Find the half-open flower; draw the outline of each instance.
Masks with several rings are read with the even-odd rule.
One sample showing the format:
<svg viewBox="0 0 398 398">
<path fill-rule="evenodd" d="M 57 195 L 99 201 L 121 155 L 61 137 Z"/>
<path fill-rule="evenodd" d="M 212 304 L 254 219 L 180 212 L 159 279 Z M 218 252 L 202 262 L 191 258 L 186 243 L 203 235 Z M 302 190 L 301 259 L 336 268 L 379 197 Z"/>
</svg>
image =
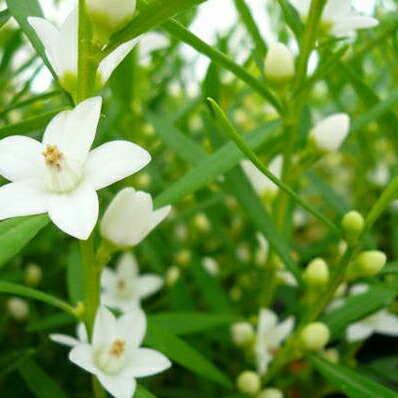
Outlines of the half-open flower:
<svg viewBox="0 0 398 398">
<path fill-rule="evenodd" d="M 141 242 L 153 229 L 165 219 L 170 212 L 172 206 L 168 206 L 155 210 L 153 208 L 153 203 L 151 195 L 141 191 L 136 191 L 132 188 L 125 188 L 117 194 L 107 209 L 101 222 L 101 233 L 103 237 L 118 247 L 125 248 L 134 246 Z"/>
<path fill-rule="evenodd" d="M 343 36 L 352 34 L 355 30 L 360 29 L 372 28 L 378 25 L 378 20 L 368 16 L 363 16 L 353 9 L 351 0 L 328 0 L 324 9 L 321 20 L 322 20 L 322 27 L 326 33 L 336 36 Z M 298 11 L 303 19 L 307 18 L 310 10 L 311 0 L 291 0 L 291 2 Z"/>
<path fill-rule="evenodd" d="M 104 388 L 115 398 L 129 398 L 133 396 L 136 389 L 136 378 L 144 377 L 156 374 L 169 368 L 172 364 L 164 355 L 154 350 L 140 347 L 146 334 L 146 316 L 141 310 L 137 309 L 116 319 L 112 313 L 104 307 L 99 307 L 95 321 L 92 342 L 75 341 L 69 355 L 69 359 L 75 364 L 96 376 Z M 60 342 L 65 344 L 65 340 Z"/>
<path fill-rule="evenodd" d="M 44 18 L 34 17 L 29 17 L 28 21 L 35 31 L 45 48 L 47 57 L 64 88 L 73 94 L 76 89 L 76 83 L 78 67 L 78 9 L 76 8 L 68 16 L 62 26 L 58 29 L 50 22 Z M 112 73 L 134 47 L 137 42 L 137 38 L 121 45 L 109 55 L 102 60 L 98 67 L 97 73 L 98 79 L 103 86 L 107 81 Z"/>
<path fill-rule="evenodd" d="M 99 96 L 85 101 L 72 110 L 59 113 L 47 126 L 42 142 L 23 136 L 11 136 L 0 140 L 0 174 L 12 182 L 0 187 L 0 220 L 15 217 L 48 213 L 52 221 L 64 232 L 79 239 L 85 240 L 89 237 L 98 219 L 98 199 L 96 191 L 108 186 L 138 171 L 148 164 L 151 158 L 148 152 L 137 145 L 127 141 L 113 141 L 100 146 L 89 152 L 94 140 L 100 115 L 102 101 Z"/>
<path fill-rule="evenodd" d="M 115 271 L 108 267 L 104 269 L 101 278 L 102 292 L 101 297 L 101 301 L 103 305 L 126 312 L 140 307 L 140 301 L 156 293 L 163 286 L 163 280 L 160 276 L 153 274 L 147 274 L 140 276 L 136 259 L 130 252 L 125 252 L 119 259 Z"/>
</svg>

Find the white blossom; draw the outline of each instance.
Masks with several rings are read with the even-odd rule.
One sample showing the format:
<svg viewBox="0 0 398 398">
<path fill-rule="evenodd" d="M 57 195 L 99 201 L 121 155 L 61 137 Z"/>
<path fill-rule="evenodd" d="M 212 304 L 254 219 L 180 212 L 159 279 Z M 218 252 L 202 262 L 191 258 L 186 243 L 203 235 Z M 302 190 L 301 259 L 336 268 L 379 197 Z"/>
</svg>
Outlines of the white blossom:
<svg viewBox="0 0 398 398">
<path fill-rule="evenodd" d="M 368 16 L 364 16 L 360 14 L 352 8 L 352 0 L 328 0 L 322 14 L 322 23 L 325 29 L 327 29 L 332 35 L 339 36 L 351 35 L 355 30 L 360 29 L 372 28 L 378 25 L 378 20 Z M 303 19 L 307 18 L 310 10 L 311 0 L 291 0 L 291 2 L 298 11 Z"/>
<path fill-rule="evenodd" d="M 131 253 L 127 253 L 122 254 L 118 262 L 115 271 L 108 267 L 104 269 L 101 278 L 101 284 L 102 288 L 101 301 L 103 305 L 126 312 L 140 307 L 141 300 L 146 298 L 155 293 L 161 288 L 164 283 L 162 277 L 152 274 L 146 274 L 140 276 L 136 259 Z"/>
<path fill-rule="evenodd" d="M 272 82 L 277 83 L 285 83 L 291 80 L 294 75 L 295 71 L 295 62 L 294 57 L 292 53 L 287 46 L 282 43 L 276 42 L 278 43 L 272 43 L 270 46 L 266 56 L 264 65 L 266 77 Z"/>
<path fill-rule="evenodd" d="M 140 170 L 150 162 L 150 154 L 136 144 L 126 141 L 113 141 L 102 145 L 89 152 L 94 140 L 100 115 L 102 101 L 99 96 L 85 101 L 72 110 L 59 113 L 46 128 L 42 143 L 26 136 L 11 136 L 0 140 L 0 174 L 12 182 L 0 187 L 0 220 L 15 217 L 48 213 L 50 218 L 62 231 L 83 241 L 89 237 L 97 221 L 99 204 L 96 191 L 108 186 Z"/>
<path fill-rule="evenodd" d="M 129 247 L 134 246 L 141 242 L 153 229 L 165 219 L 170 212 L 172 206 L 168 206 L 155 210 L 153 208 L 153 203 L 151 195 L 140 191 L 136 191 L 132 188 L 125 188 L 117 194 L 107 209 L 101 222 L 101 232 L 102 236 L 114 244 L 119 247 Z"/>
<path fill-rule="evenodd" d="M 52 336 L 53 340 L 72 347 L 68 357 L 74 364 L 95 375 L 104 388 L 115 398 L 132 398 L 136 389 L 136 378 L 150 376 L 168 369 L 171 365 L 170 361 L 162 354 L 154 350 L 140 347 L 146 334 L 146 318 L 144 313 L 139 309 L 125 314 L 117 319 L 106 307 L 100 307 L 96 316 L 93 333 L 92 343 L 72 338 L 68 340 L 59 335 Z"/>
<path fill-rule="evenodd" d="M 278 317 L 274 312 L 268 309 L 261 309 L 259 315 L 255 347 L 256 360 L 258 373 L 262 375 L 266 373 L 269 365 L 282 343 L 291 333 L 294 327 L 294 317 L 289 317 L 283 321 L 278 323 Z"/>
</svg>

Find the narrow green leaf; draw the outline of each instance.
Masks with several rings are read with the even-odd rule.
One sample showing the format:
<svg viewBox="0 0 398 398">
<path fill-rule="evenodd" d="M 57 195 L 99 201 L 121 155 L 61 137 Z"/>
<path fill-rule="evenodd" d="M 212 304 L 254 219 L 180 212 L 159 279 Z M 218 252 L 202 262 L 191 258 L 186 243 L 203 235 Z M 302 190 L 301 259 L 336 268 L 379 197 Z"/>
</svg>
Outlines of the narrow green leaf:
<svg viewBox="0 0 398 398">
<path fill-rule="evenodd" d="M 31 359 L 26 359 L 18 368 L 20 374 L 27 384 L 30 390 L 36 397 L 41 398 L 66 398 L 67 396 L 55 382 L 36 362 Z"/>
<path fill-rule="evenodd" d="M 9 9 L 6 9 L 0 12 L 0 28 L 6 24 L 10 18 L 11 16 L 8 10 Z"/>
<path fill-rule="evenodd" d="M 36 216 L 20 217 L 7 220 L 0 222 L 0 267 L 17 254 L 49 223 L 49 218 L 45 215 Z"/>
<path fill-rule="evenodd" d="M 134 398 L 156 398 L 156 396 L 154 395 L 146 389 L 141 385 L 137 385 L 136 394 L 135 392 Z"/>
<path fill-rule="evenodd" d="M 172 334 L 162 329 L 149 325 L 148 332 L 145 341 L 149 346 L 165 354 L 168 358 L 193 372 L 217 383 L 227 388 L 231 388 L 232 384 L 228 378 L 206 358 L 201 354 L 185 342 Z"/>
<path fill-rule="evenodd" d="M 388 389 L 382 385 L 377 383 L 370 379 L 351 369 L 341 365 L 332 363 L 318 355 L 312 354 L 310 358 L 311 363 L 316 367 L 318 371 L 341 391 L 351 398 L 374 398 L 378 397 L 383 398 L 398 398 L 398 393 Z"/>
<path fill-rule="evenodd" d="M 68 294 L 71 302 L 76 305 L 78 303 L 84 301 L 84 285 L 83 268 L 82 264 L 79 250 L 76 250 L 76 248 L 73 248 L 68 257 L 67 270 L 67 282 Z"/>
<path fill-rule="evenodd" d="M 18 368 L 19 365 L 34 353 L 34 350 L 30 349 L 26 349 L 28 350 L 23 350 L 8 352 L 0 356 L 0 383 L 2 383 L 4 379 L 6 379 L 8 375 Z"/>
<path fill-rule="evenodd" d="M 300 38 L 304 28 L 299 15 L 293 6 L 286 0 L 277 0 L 281 8 L 284 15 L 285 20 L 287 24 L 291 29 L 297 38 Z"/>
</svg>

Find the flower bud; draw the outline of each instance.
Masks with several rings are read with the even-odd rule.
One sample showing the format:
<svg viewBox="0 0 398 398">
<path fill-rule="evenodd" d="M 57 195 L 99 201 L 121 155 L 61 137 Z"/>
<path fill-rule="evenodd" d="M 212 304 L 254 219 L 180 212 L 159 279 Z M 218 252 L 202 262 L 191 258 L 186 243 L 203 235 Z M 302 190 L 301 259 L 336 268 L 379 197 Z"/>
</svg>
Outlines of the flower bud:
<svg viewBox="0 0 398 398">
<path fill-rule="evenodd" d="M 328 327 L 323 323 L 319 322 L 315 322 L 309 324 L 305 326 L 301 333 L 301 340 L 305 349 L 312 351 L 317 351 L 322 350 L 326 346 L 329 341 L 330 337 L 330 332 Z"/>
<path fill-rule="evenodd" d="M 209 232 L 211 228 L 210 223 L 206 215 L 202 213 L 198 213 L 194 218 L 194 224 L 197 229 L 202 232 L 205 233 Z"/>
<path fill-rule="evenodd" d="M 236 322 L 231 327 L 231 337 L 234 344 L 239 347 L 244 347 L 250 345 L 254 341 L 255 335 L 254 329 L 252 325 L 248 322 Z"/>
<path fill-rule="evenodd" d="M 204 268 L 209 274 L 213 276 L 217 276 L 219 274 L 219 270 L 220 271 L 218 262 L 213 258 L 211 257 L 206 257 L 202 260 L 202 264 Z"/>
<path fill-rule="evenodd" d="M 327 152 L 332 152 L 338 150 L 347 136 L 349 132 L 350 126 L 350 120 L 348 115 L 343 113 L 334 114 L 327 117 L 321 121 L 314 127 L 310 133 L 310 136 L 315 143 L 316 146 L 320 149 Z"/>
<path fill-rule="evenodd" d="M 171 268 L 170 266 L 166 272 L 165 279 L 166 285 L 171 287 L 172 286 L 177 282 L 180 277 L 181 273 L 180 269 L 176 266 L 172 266 Z"/>
<path fill-rule="evenodd" d="M 376 275 L 382 270 L 386 263 L 387 259 L 386 255 L 383 252 L 374 250 L 375 251 L 367 251 L 360 253 L 354 262 L 349 269 L 349 275 L 352 277 L 362 277 L 360 276 L 368 277 Z"/>
<path fill-rule="evenodd" d="M 260 394 L 255 398 L 283 398 L 284 396 L 282 391 L 276 388 L 267 388 L 260 392 Z"/>
<path fill-rule="evenodd" d="M 109 241 L 119 248 L 125 248 L 137 245 L 159 224 L 165 219 L 171 210 L 170 205 L 153 211 L 153 203 L 150 195 L 141 191 L 136 192 L 133 188 L 125 188 L 117 194 L 107 209 L 101 222 L 100 229 L 102 237 Z"/>
<path fill-rule="evenodd" d="M 25 321 L 27 318 L 29 314 L 29 306 L 27 301 L 18 297 L 11 297 L 7 302 L 7 309 L 11 317 L 15 320 L 19 322 Z"/>
<path fill-rule="evenodd" d="M 98 33 L 102 38 L 104 44 L 112 34 L 126 25 L 133 16 L 136 9 L 136 0 L 86 0 L 87 11 L 90 19 L 93 24 L 95 33 Z"/>
<path fill-rule="evenodd" d="M 260 391 L 261 387 L 261 381 L 259 376 L 256 372 L 252 371 L 244 371 L 238 376 L 237 381 L 237 386 L 239 391 L 245 394 L 251 395 L 255 395 L 256 394 Z"/>
<path fill-rule="evenodd" d="M 356 211 L 350 211 L 344 215 L 343 219 L 341 224 L 345 234 L 347 240 L 349 241 L 356 240 L 362 232 L 364 228 L 365 223 L 364 219 L 361 214 Z"/>
<path fill-rule="evenodd" d="M 28 264 L 25 270 L 24 279 L 26 284 L 30 286 L 36 286 L 41 282 L 42 278 L 42 270 L 37 264 L 31 263 L 29 264 Z"/>
<path fill-rule="evenodd" d="M 339 353 L 337 349 L 336 349 L 333 348 L 325 350 L 322 354 L 324 358 L 333 363 L 338 363 L 340 358 L 340 357 Z"/>
<path fill-rule="evenodd" d="M 324 286 L 328 283 L 329 279 L 329 269 L 327 263 L 321 258 L 316 258 L 309 263 L 303 275 L 304 280 L 309 286 L 320 287 Z"/>
<path fill-rule="evenodd" d="M 265 74 L 268 80 L 276 85 L 282 85 L 290 82 L 293 77 L 295 72 L 294 57 L 290 50 L 282 43 L 273 43 L 269 48 L 268 52 L 265 59 Z"/>
</svg>

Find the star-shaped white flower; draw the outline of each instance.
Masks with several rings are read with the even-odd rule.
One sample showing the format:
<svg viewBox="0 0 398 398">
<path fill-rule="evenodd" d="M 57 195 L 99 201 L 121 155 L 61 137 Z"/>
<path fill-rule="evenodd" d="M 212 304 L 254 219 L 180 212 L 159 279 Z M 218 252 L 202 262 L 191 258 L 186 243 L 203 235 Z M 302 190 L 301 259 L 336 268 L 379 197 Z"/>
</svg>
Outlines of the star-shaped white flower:
<svg viewBox="0 0 398 398">
<path fill-rule="evenodd" d="M 124 248 L 134 246 L 138 244 L 147 237 L 149 233 L 167 217 L 171 210 L 171 206 L 167 206 L 154 210 L 153 201 L 151 195 L 141 191 L 136 191 L 130 187 L 122 190 L 117 194 L 107 209 L 101 222 L 101 233 L 103 237 L 111 242 L 118 247 Z"/>
<path fill-rule="evenodd" d="M 75 8 L 69 15 L 59 29 L 46 19 L 37 17 L 29 17 L 28 21 L 35 31 L 45 48 L 47 56 L 59 79 L 66 89 L 70 90 L 70 79 L 77 77 L 78 63 L 78 8 Z M 112 73 L 134 47 L 137 42 L 137 38 L 121 45 L 109 55 L 102 60 L 97 70 L 102 86 L 106 83 Z"/>
<path fill-rule="evenodd" d="M 135 144 L 127 141 L 113 141 L 100 146 L 89 152 L 94 140 L 100 115 L 102 101 L 99 96 L 85 101 L 72 110 L 59 113 L 47 126 L 42 142 L 23 136 L 11 136 L 0 140 L 0 175 L 13 182 L 0 187 L 0 220 L 15 217 L 48 213 L 50 218 L 62 231 L 83 241 L 89 237 L 98 219 L 98 199 L 96 191 L 108 186 L 138 171 L 148 164 L 151 158 L 148 152 Z"/>
<path fill-rule="evenodd" d="M 294 317 L 290 317 L 279 323 L 277 315 L 272 311 L 268 309 L 260 309 L 255 346 L 255 351 L 257 370 L 260 375 L 264 375 L 267 371 L 270 363 L 273 359 L 280 347 L 282 343 L 291 333 L 294 327 Z"/>
<path fill-rule="evenodd" d="M 322 22 L 325 28 L 334 36 L 343 36 L 352 34 L 355 30 L 360 29 L 372 28 L 378 25 L 378 20 L 368 16 L 364 16 L 355 11 L 352 7 L 350 0 L 329 0 L 324 9 L 322 16 Z M 310 10 L 311 0 L 291 0 L 292 5 L 297 9 L 303 19 L 307 19 Z"/>
<path fill-rule="evenodd" d="M 61 344 L 66 344 L 73 347 L 69 354 L 69 359 L 75 364 L 96 376 L 104 388 L 115 398 L 132 398 L 136 389 L 136 378 L 150 376 L 166 370 L 171 366 L 171 362 L 162 354 L 154 350 L 140 347 L 146 334 L 146 318 L 144 313 L 139 309 L 125 314 L 117 319 L 106 307 L 100 307 L 95 320 L 92 343 L 72 339 L 69 343 L 61 338 Z"/>
<path fill-rule="evenodd" d="M 140 307 L 140 301 L 156 293 L 163 286 L 163 279 L 157 275 L 153 274 L 139 275 L 138 267 L 136 259 L 131 253 L 126 252 L 120 257 L 115 271 L 109 268 L 105 268 L 101 277 L 101 285 L 103 290 L 101 296 L 101 301 L 103 305 L 126 312 Z"/>
</svg>

